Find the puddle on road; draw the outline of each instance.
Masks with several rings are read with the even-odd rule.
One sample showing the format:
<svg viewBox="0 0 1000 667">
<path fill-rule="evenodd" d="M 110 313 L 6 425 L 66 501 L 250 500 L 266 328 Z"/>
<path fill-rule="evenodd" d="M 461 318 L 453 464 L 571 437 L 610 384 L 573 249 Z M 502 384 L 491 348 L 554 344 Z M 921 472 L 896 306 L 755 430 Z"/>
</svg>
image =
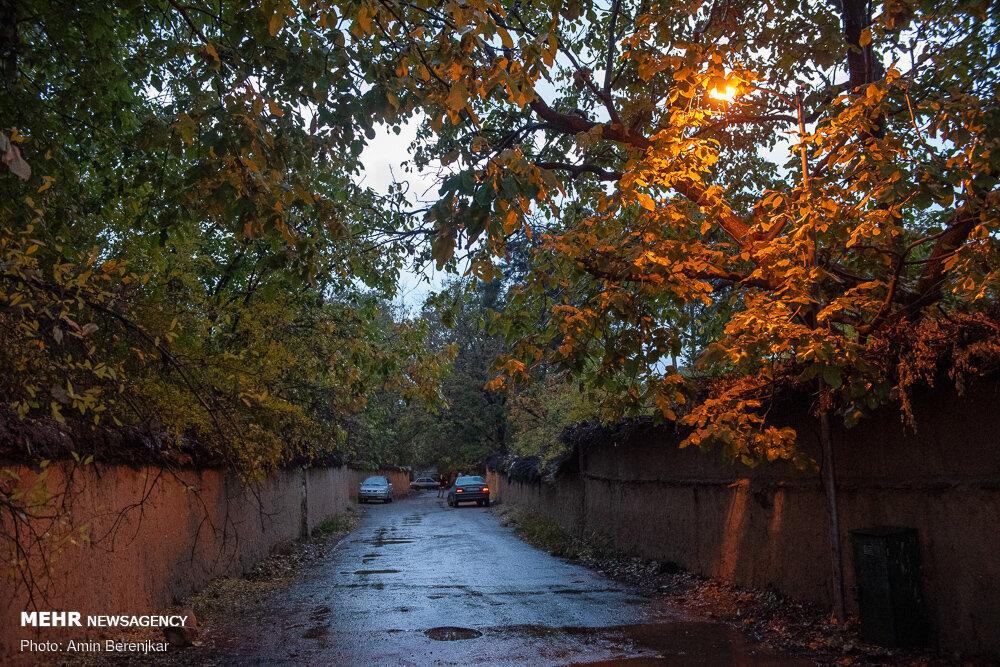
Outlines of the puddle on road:
<svg viewBox="0 0 1000 667">
<path fill-rule="evenodd" d="M 661 657 L 633 657 L 631 658 L 618 658 L 593 662 L 589 661 L 585 663 L 566 663 L 571 667 L 587 665 L 585 667 L 666 667 L 678 665 L 676 663 Z"/>
<path fill-rule="evenodd" d="M 354 572 L 354 574 L 359 575 L 379 574 L 398 573 L 400 572 L 400 570 L 392 569 L 383 569 L 379 570 L 359 570 Z"/>
<path fill-rule="evenodd" d="M 394 527 L 388 529 L 383 527 L 376 530 L 371 538 L 362 541 L 362 543 L 378 547 L 393 544 L 400 544 L 409 543 L 414 540 L 403 537 L 398 537 L 394 535 L 396 528 Z"/>
<path fill-rule="evenodd" d="M 563 595 L 588 595 L 608 593 L 616 594 L 620 592 L 620 589 L 609 588 L 573 589 L 568 588 L 562 589 L 552 588 L 543 590 L 528 590 L 496 591 L 491 594 L 495 596 L 526 597 L 530 596 Z"/>
<path fill-rule="evenodd" d="M 422 588 L 450 591 L 459 591 L 463 595 L 467 595 L 475 597 L 482 597 L 486 596 L 483 592 L 466 585 L 454 585 L 439 584 L 435 585 L 430 585 L 422 586 Z"/>
<path fill-rule="evenodd" d="M 597 662 L 571 663 L 577 665 L 657 665 L 738 665 L 765 664 L 779 666 L 811 665 L 811 662 L 783 655 L 764 646 L 751 644 L 736 630 L 720 623 L 675 621 L 671 622 L 604 627 L 553 627 L 541 625 L 515 625 L 495 628 L 489 632 L 505 637 L 547 638 L 562 634 L 619 645 L 654 652 L 657 656 L 641 656 Z"/>
<path fill-rule="evenodd" d="M 449 626 L 430 628 L 424 634 L 432 639 L 440 641 L 450 641 L 472 639 L 481 637 L 482 633 L 474 629 Z"/>
<path fill-rule="evenodd" d="M 415 540 L 410 539 L 392 538 L 383 538 L 377 537 L 371 540 L 364 540 L 363 543 L 377 547 L 381 547 L 386 545 L 411 543 Z"/>
</svg>

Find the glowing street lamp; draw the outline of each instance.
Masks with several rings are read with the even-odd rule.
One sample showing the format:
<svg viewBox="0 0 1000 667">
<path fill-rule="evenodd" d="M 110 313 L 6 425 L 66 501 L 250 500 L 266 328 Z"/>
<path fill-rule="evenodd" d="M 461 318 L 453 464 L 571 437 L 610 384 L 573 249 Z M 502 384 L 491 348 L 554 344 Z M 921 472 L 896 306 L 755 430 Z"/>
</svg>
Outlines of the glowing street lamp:
<svg viewBox="0 0 1000 667">
<path fill-rule="evenodd" d="M 716 88 L 710 91 L 709 95 L 711 99 L 730 103 L 734 102 L 738 91 L 737 87 L 731 86 L 726 86 L 725 89 Z"/>
</svg>

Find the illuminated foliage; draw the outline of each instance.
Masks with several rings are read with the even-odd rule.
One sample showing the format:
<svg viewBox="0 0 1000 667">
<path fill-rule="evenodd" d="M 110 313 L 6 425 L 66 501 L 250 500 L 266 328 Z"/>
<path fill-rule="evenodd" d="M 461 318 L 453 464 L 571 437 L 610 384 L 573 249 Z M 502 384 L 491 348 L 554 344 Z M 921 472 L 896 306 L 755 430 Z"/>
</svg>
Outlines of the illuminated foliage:
<svg viewBox="0 0 1000 667">
<path fill-rule="evenodd" d="M 722 443 L 730 456 L 749 462 L 789 457 L 810 466 L 794 445 L 794 432 L 764 424 L 762 397 L 779 377 L 816 396 L 819 414 L 839 413 L 849 425 L 889 399 L 894 382 L 870 356 L 888 330 L 955 312 L 986 313 L 996 304 L 999 134 L 996 3 L 884 2 L 683 2 L 634 0 L 544 2 L 367 0 L 342 6 L 353 21 L 347 42 L 379 44 L 374 67 L 405 113 L 419 109 L 425 122 L 416 156 L 419 164 L 438 159 L 451 170 L 426 218 L 438 228 L 433 256 L 445 264 L 459 248 L 475 255 L 474 273 L 489 277 L 508 237 L 532 234 L 538 251 L 511 320 L 501 325 L 516 344 L 497 382 L 524 380 L 543 369 L 572 371 L 585 379 L 587 391 L 603 392 L 606 417 L 649 411 L 692 427 L 686 443 Z M 724 325 L 692 370 L 675 367 L 700 311 L 714 308 Z M 691 388 L 690 376 L 707 373 L 738 376 L 739 382 L 717 383 L 707 395 Z M 733 103 L 723 102 L 711 91 L 733 89 Z"/>
</svg>

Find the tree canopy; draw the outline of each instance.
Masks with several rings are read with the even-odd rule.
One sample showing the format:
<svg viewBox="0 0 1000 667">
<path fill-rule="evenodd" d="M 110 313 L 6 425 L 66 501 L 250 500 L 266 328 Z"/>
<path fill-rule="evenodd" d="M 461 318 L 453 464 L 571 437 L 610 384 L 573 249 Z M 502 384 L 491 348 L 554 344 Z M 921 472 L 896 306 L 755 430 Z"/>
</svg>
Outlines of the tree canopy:
<svg viewBox="0 0 1000 667">
<path fill-rule="evenodd" d="M 689 443 L 720 442 L 747 461 L 797 456 L 791 432 L 763 424 L 758 391 L 780 379 L 816 389 L 821 409 L 853 422 L 890 398 L 900 381 L 898 369 L 874 355 L 887 338 L 945 316 L 984 317 L 996 304 L 997 9 L 988 2 L 688 3 L 612 0 L 606 3 L 394 0 L 239 3 L 49 3 L 24 1 L 3 4 L 2 80 L 3 300 L 7 402 L 23 415 L 77 410 L 90 419 L 160 420 L 177 430 L 219 423 L 219 405 L 316 406 L 314 398 L 260 384 L 271 377 L 301 389 L 310 363 L 332 379 L 325 399 L 355 397 L 378 376 L 426 393 L 440 367 L 421 365 L 407 323 L 372 337 L 364 289 L 389 290 L 408 255 L 429 251 L 442 265 L 467 252 L 474 275 L 491 279 L 510 239 L 527 237 L 536 252 L 508 314 L 495 324 L 515 345 L 502 365 L 506 380 L 518 381 L 543 368 L 580 375 L 610 417 L 651 410 L 692 427 Z M 399 130 L 402 122 L 421 123 L 412 162 L 443 168 L 440 191 L 422 218 L 406 212 L 400 187 L 383 197 L 356 185 L 360 154 L 378 124 Z M 697 398 L 689 377 L 707 372 L 741 377 Z M 705 346 L 695 371 L 676 362 L 694 345 Z M 319 352 L 330 335 L 355 342 Z"/>
<path fill-rule="evenodd" d="M 760 391 L 782 378 L 817 394 L 821 413 L 836 411 L 850 424 L 889 400 L 900 379 L 892 360 L 874 358 L 882 340 L 951 314 L 987 318 L 997 300 L 998 8 L 989 2 L 683 2 L 639 0 L 532 2 L 366 0 L 342 6 L 352 20 L 348 42 L 374 44 L 373 68 L 402 111 L 424 119 L 415 161 L 424 165 L 437 158 L 451 169 L 426 220 L 436 228 L 435 257 L 446 263 L 457 248 L 482 250 L 472 271 L 488 277 L 508 238 L 530 234 L 538 250 L 512 320 L 502 325 L 517 345 L 503 366 L 507 380 L 523 379 L 539 368 L 565 369 L 584 376 L 590 389 L 606 392 L 608 415 L 651 410 L 692 427 L 689 443 L 722 442 L 731 455 L 751 461 L 799 457 L 790 431 L 763 423 Z M 688 373 L 671 363 L 705 308 L 717 308 L 722 325 L 700 359 L 700 372 L 741 377 L 692 402 Z"/>
<path fill-rule="evenodd" d="M 384 303 L 420 235 L 399 211 L 397 193 L 379 195 L 359 185 L 360 154 L 376 123 L 392 123 L 396 113 L 381 89 L 365 85 L 363 57 L 332 34 L 325 15 L 273 4 L 148 2 L 80 3 L 19 1 L 0 3 L 0 138 L 6 166 L 0 166 L 0 380 L 3 407 L 22 417 L 44 417 L 106 426 L 141 426 L 174 449 L 198 443 L 215 457 L 253 476 L 292 459 L 309 462 L 342 447 L 349 417 L 379 388 L 390 388 L 405 398 L 433 399 L 446 358 L 429 356 L 422 347 L 425 326 L 417 321 L 387 318 Z"/>
</svg>

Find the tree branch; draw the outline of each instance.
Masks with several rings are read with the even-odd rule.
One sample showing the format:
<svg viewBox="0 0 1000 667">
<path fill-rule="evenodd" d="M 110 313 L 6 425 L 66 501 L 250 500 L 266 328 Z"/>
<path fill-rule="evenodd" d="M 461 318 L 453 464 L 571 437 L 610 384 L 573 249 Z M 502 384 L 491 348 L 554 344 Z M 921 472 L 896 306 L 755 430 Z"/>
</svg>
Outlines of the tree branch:
<svg viewBox="0 0 1000 667">
<path fill-rule="evenodd" d="M 679 180 L 671 183 L 671 187 L 681 195 L 700 205 L 719 207 L 718 225 L 744 249 L 750 246 L 749 227 L 728 205 L 720 201 L 713 201 L 708 197 L 704 187 L 690 180 Z M 530 104 L 531 109 L 548 124 L 553 131 L 569 134 L 577 134 L 591 131 L 600 124 L 580 116 L 557 112 L 547 105 L 540 97 L 536 96 Z M 637 149 L 647 150 L 653 145 L 651 140 L 642 135 L 618 125 L 601 124 L 601 137 L 606 140 L 615 141 Z"/>
<path fill-rule="evenodd" d="M 613 0 L 609 20 L 605 75 L 603 90 L 605 95 L 610 96 L 612 80 L 613 80 L 613 70 L 616 39 L 616 27 L 620 5 L 620 0 Z"/>
<path fill-rule="evenodd" d="M 598 166 L 589 164 L 580 164 L 576 165 L 572 164 L 556 162 L 536 162 L 534 165 L 542 169 L 568 171 L 575 179 L 586 173 L 591 173 L 597 175 L 600 180 L 607 181 L 617 181 L 623 176 L 623 172 L 608 170 Z"/>
<path fill-rule="evenodd" d="M 749 276 L 741 273 L 711 266 L 701 269 L 685 267 L 674 270 L 663 267 L 657 270 L 642 272 L 635 265 L 616 258 L 612 263 L 619 266 L 600 266 L 597 257 L 585 257 L 576 260 L 587 273 L 595 277 L 617 282 L 659 283 L 680 275 L 690 279 L 703 280 L 717 280 L 754 287 L 764 290 L 775 290 L 781 286 L 781 282 L 769 279 Z"/>
<path fill-rule="evenodd" d="M 168 3 L 174 7 L 195 34 L 200 38 L 203 43 L 208 44 L 210 43 L 202 31 L 188 15 L 185 7 L 175 0 L 168 0 Z"/>
</svg>

